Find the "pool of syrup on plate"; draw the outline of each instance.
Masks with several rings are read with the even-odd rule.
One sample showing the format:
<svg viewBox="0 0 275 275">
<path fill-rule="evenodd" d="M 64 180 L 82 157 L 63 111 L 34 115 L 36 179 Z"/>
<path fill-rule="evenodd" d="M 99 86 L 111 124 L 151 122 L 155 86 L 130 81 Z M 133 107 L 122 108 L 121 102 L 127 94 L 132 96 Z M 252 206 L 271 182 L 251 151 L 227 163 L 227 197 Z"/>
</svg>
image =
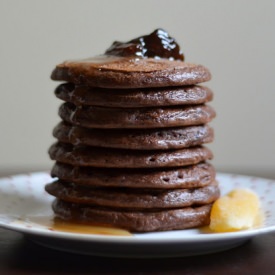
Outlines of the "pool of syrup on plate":
<svg viewBox="0 0 275 275">
<path fill-rule="evenodd" d="M 130 232 L 124 229 L 116 228 L 104 225 L 94 224 L 79 223 L 71 221 L 67 221 L 51 216 L 27 216 L 29 217 L 21 218 L 17 219 L 14 223 L 24 224 L 29 228 L 34 227 L 45 228 L 51 231 L 55 231 L 71 233 L 80 234 L 97 234 L 101 235 L 122 236 L 133 236 Z"/>
<path fill-rule="evenodd" d="M 80 223 L 72 221 L 68 221 L 57 218 L 51 215 L 46 216 L 34 216 L 22 217 L 17 219 L 12 223 L 24 225 L 29 228 L 33 227 L 34 228 L 46 229 L 51 231 L 72 233 L 79 234 L 95 234 L 99 235 L 120 236 L 133 236 L 130 232 L 124 229 L 103 225 L 98 224 L 94 224 Z M 262 211 L 259 211 L 259 214 L 256 219 L 254 225 L 252 229 L 256 229 L 262 227 L 264 223 L 264 215 Z M 199 227 L 198 229 L 201 234 L 212 234 L 217 232 L 210 230 L 209 226 Z"/>
</svg>

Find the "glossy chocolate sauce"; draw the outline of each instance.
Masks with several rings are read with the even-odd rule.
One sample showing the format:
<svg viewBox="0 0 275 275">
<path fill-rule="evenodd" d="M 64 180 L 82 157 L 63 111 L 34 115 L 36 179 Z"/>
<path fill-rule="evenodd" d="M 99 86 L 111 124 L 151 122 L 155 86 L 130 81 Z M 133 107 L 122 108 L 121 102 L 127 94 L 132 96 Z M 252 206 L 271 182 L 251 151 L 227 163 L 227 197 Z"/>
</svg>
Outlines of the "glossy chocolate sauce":
<svg viewBox="0 0 275 275">
<path fill-rule="evenodd" d="M 148 35 L 145 35 L 134 39 L 127 42 L 121 42 L 115 41 L 110 48 L 107 49 L 105 53 L 107 55 L 122 56 L 126 57 L 127 56 L 136 56 L 144 58 L 148 57 L 155 58 L 164 58 L 172 60 L 179 60 L 184 61 L 184 56 L 174 38 L 170 37 L 168 33 L 162 29 L 158 29 Z"/>
</svg>

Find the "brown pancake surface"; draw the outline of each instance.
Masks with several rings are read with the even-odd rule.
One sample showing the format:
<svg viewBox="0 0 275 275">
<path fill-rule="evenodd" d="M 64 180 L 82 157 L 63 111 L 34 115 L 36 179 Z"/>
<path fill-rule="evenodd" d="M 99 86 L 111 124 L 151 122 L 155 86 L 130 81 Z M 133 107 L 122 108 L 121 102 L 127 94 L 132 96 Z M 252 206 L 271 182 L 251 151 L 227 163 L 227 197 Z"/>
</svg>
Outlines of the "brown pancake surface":
<svg viewBox="0 0 275 275">
<path fill-rule="evenodd" d="M 179 208 L 188 206 L 209 204 L 216 200 L 220 194 L 218 186 L 216 182 L 213 182 L 205 187 L 185 189 L 154 189 L 138 188 L 140 189 L 132 188 L 111 188 L 109 187 L 105 188 L 89 187 L 67 182 L 56 181 L 46 185 L 46 191 L 57 198 L 68 202 L 75 203 L 97 206 L 120 208 L 141 209 Z"/>
<path fill-rule="evenodd" d="M 211 79 L 211 75 L 208 69 L 201 65 L 193 64 L 180 61 L 173 61 L 165 59 L 126 57 L 109 56 L 101 55 L 101 56 L 79 60 L 67 61 L 56 66 L 51 75 L 52 80 L 60 80 L 77 84 L 82 84 L 94 87 L 111 88 L 137 88 L 158 87 L 177 86 L 192 85 L 207 81 Z"/>
<path fill-rule="evenodd" d="M 141 188 L 161 188 L 165 189 L 182 188 L 189 188 L 202 187 L 207 185 L 214 181 L 215 177 L 215 169 L 210 163 L 201 163 L 194 165 L 182 167 L 161 169 L 135 169 L 101 168 L 72 166 L 64 163 L 55 163 L 51 172 L 52 176 L 65 181 L 69 181 L 84 185 L 93 186 Z"/>
<path fill-rule="evenodd" d="M 85 145 L 103 147 L 117 148 L 141 150 L 172 149 L 191 147 L 207 143 L 212 142 L 214 137 L 213 129 L 207 125 L 203 125 L 184 127 L 153 129 L 96 129 L 74 126 L 64 122 L 60 122 L 54 129 L 53 134 L 59 141 L 76 145 Z"/>
<path fill-rule="evenodd" d="M 63 83 L 58 86 L 55 91 L 55 95 L 59 98 L 65 101 L 74 103 L 76 105 L 83 105 L 100 106 L 111 107 L 130 108 L 145 107 L 164 106 L 183 105 L 200 104 L 211 101 L 213 98 L 213 94 L 211 90 L 204 86 L 196 86 L 167 87 L 140 89 L 107 89 L 95 87 L 90 87 L 82 85 L 75 85 L 72 83 Z"/>
<path fill-rule="evenodd" d="M 208 148 L 201 146 L 183 149 L 159 151 L 145 151 L 131 150 L 117 149 L 93 147 L 81 146 L 73 146 L 69 144 L 59 143 L 52 144 L 49 150 L 49 154 L 52 160 L 77 166 L 105 167 L 112 168 L 143 168 L 166 167 L 175 167 L 195 164 L 213 158 L 212 152 Z"/>
<path fill-rule="evenodd" d="M 59 109 L 59 114 L 62 119 L 67 122 L 75 125 L 90 128 L 156 128 L 198 125 L 210 122 L 216 115 L 214 110 L 211 106 L 205 105 L 186 106 L 149 108 L 113 108 L 89 106 L 77 106 L 68 102 L 61 105 Z"/>
<path fill-rule="evenodd" d="M 67 220 L 70 220 L 94 224 L 100 224 L 123 228 L 127 229 L 133 232 L 140 232 L 159 231 L 183 229 L 208 225 L 210 221 L 210 213 L 212 204 L 195 207 L 186 207 L 177 209 L 144 211 L 115 209 L 113 208 L 103 208 L 77 204 L 71 203 L 56 199 L 53 203 L 53 209 L 57 217 Z"/>
</svg>

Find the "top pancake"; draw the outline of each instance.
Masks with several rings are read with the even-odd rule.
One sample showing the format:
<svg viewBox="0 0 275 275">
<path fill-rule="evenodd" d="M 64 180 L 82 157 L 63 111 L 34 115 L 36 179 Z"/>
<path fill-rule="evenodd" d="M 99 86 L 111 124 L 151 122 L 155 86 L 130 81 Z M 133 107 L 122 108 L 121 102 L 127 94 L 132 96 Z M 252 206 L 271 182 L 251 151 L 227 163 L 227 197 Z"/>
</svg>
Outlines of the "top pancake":
<svg viewBox="0 0 275 275">
<path fill-rule="evenodd" d="M 192 64 L 181 61 L 172 61 L 168 59 L 141 58 L 131 57 L 122 57 L 101 55 L 96 57 L 81 60 L 67 61 L 56 66 L 52 73 L 51 77 L 53 80 L 57 80 L 71 82 L 77 84 L 83 84 L 88 86 L 106 88 L 141 88 L 158 87 L 179 86 L 192 85 L 204 82 L 211 79 L 211 75 L 208 69 L 201 65 Z"/>
</svg>

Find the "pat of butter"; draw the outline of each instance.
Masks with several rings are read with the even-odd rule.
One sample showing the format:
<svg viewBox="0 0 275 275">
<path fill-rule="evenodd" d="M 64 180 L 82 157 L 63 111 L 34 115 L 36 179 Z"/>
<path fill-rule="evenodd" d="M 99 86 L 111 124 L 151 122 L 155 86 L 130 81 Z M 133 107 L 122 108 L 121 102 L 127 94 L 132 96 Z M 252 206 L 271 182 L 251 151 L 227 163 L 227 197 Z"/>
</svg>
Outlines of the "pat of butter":
<svg viewBox="0 0 275 275">
<path fill-rule="evenodd" d="M 210 217 L 210 229 L 216 232 L 228 232 L 242 230 L 252 228 L 256 223 L 259 216 L 260 205 L 258 197 L 254 192 L 248 189 L 235 189 L 226 195 L 221 197 L 214 202 L 211 212 Z"/>
</svg>

